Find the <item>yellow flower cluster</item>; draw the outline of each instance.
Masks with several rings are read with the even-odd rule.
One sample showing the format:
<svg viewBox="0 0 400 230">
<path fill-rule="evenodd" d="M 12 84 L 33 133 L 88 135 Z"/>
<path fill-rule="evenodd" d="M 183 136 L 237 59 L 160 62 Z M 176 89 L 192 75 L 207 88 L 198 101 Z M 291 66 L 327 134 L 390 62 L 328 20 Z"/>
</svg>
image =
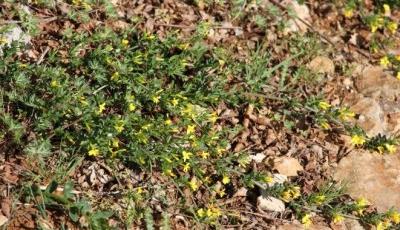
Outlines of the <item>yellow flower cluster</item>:
<svg viewBox="0 0 400 230">
<path fill-rule="evenodd" d="M 299 197 L 300 197 L 301 193 L 300 192 L 300 187 L 296 186 L 292 187 L 291 187 L 282 192 L 281 197 L 282 200 L 286 202 L 289 202 Z"/>
<path fill-rule="evenodd" d="M 311 216 L 310 214 L 306 214 L 302 216 L 301 221 L 301 222 L 305 228 L 309 228 L 310 227 L 312 223 Z"/>
<path fill-rule="evenodd" d="M 351 142 L 354 146 L 358 146 L 363 145 L 366 141 L 365 137 L 361 135 L 353 135 L 351 138 Z"/>
<path fill-rule="evenodd" d="M 197 216 L 201 218 L 205 218 L 216 219 L 220 216 L 222 215 L 221 210 L 219 208 L 211 206 L 212 207 L 210 207 L 206 209 L 201 208 L 197 210 Z"/>
</svg>

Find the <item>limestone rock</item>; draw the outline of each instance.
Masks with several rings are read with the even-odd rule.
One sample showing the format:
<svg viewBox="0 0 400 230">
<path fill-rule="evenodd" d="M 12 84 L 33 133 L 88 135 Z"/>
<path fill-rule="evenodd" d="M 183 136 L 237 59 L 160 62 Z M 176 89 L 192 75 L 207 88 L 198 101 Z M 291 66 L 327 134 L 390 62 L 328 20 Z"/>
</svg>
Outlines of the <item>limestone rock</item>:
<svg viewBox="0 0 400 230">
<path fill-rule="evenodd" d="M 400 153 L 382 155 L 361 150 L 357 151 L 354 151 L 340 161 L 334 173 L 334 179 L 347 185 L 349 194 L 354 198 L 364 197 L 372 204 L 377 207 L 378 211 L 384 212 L 393 206 L 400 211 Z"/>
</svg>

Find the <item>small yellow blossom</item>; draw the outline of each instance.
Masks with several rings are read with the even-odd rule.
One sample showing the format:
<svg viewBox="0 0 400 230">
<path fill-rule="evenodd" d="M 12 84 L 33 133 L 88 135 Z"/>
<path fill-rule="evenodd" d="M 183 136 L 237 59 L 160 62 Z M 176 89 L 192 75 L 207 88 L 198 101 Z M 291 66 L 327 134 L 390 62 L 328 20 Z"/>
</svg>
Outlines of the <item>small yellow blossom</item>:
<svg viewBox="0 0 400 230">
<path fill-rule="evenodd" d="M 111 80 L 116 81 L 118 80 L 120 75 L 119 76 L 119 72 L 114 72 L 111 77 Z"/>
<path fill-rule="evenodd" d="M 172 124 L 172 120 L 170 119 L 166 119 L 164 122 L 165 125 L 171 125 Z"/>
<path fill-rule="evenodd" d="M 193 134 L 195 132 L 196 126 L 194 125 L 189 125 L 188 124 L 186 133 L 189 135 L 189 134 Z"/>
<path fill-rule="evenodd" d="M 398 24 L 395 22 L 389 22 L 387 25 L 387 29 L 393 34 L 395 34 L 398 28 Z"/>
<path fill-rule="evenodd" d="M 50 85 L 52 88 L 56 88 L 60 86 L 58 82 L 59 81 L 53 80 L 52 80 L 50 84 Z"/>
<path fill-rule="evenodd" d="M 306 214 L 301 218 L 301 222 L 305 228 L 309 228 L 311 226 L 312 222 L 310 214 Z"/>
<path fill-rule="evenodd" d="M 216 151 L 217 151 L 218 156 L 222 156 L 222 155 L 225 150 L 225 149 L 221 147 L 217 147 Z"/>
<path fill-rule="evenodd" d="M 113 138 L 112 141 L 112 145 L 114 148 L 118 148 L 119 146 L 119 140 L 117 138 Z"/>
<path fill-rule="evenodd" d="M 320 124 L 320 127 L 321 125 L 322 129 L 327 130 L 329 130 L 331 127 L 329 123 L 325 121 L 322 121 Z"/>
<path fill-rule="evenodd" d="M 357 211 L 359 215 L 363 215 L 363 212 L 367 205 L 368 205 L 368 201 L 365 198 L 361 197 L 356 200 L 354 204 L 355 204 L 356 210 Z"/>
<path fill-rule="evenodd" d="M 215 123 L 217 121 L 218 117 L 217 113 L 215 112 L 211 113 L 211 114 L 208 120 L 212 123 Z"/>
<path fill-rule="evenodd" d="M 333 223 L 336 224 L 341 223 L 344 219 L 345 218 L 341 215 L 337 213 L 336 212 L 333 216 Z"/>
<path fill-rule="evenodd" d="M 214 219 L 218 218 L 221 214 L 221 212 L 219 208 L 213 207 L 211 207 L 207 209 L 206 213 L 207 217 Z"/>
<path fill-rule="evenodd" d="M 207 159 L 210 155 L 208 152 L 204 151 L 203 150 L 200 154 L 200 155 L 203 159 Z"/>
<path fill-rule="evenodd" d="M 225 184 L 231 183 L 230 182 L 230 178 L 226 175 L 224 175 L 222 179 L 222 183 Z"/>
<path fill-rule="evenodd" d="M 339 119 L 343 120 L 341 121 L 346 121 L 350 120 L 350 119 L 355 117 L 355 113 L 351 111 L 346 108 L 343 108 L 339 109 Z"/>
<path fill-rule="evenodd" d="M 373 25 L 369 26 L 371 27 L 371 32 L 374 33 L 377 31 L 378 27 L 379 26 Z"/>
<path fill-rule="evenodd" d="M 129 41 L 125 39 L 122 39 L 121 44 L 125 47 L 129 45 Z"/>
<path fill-rule="evenodd" d="M 315 198 L 315 202 L 319 205 L 323 204 L 325 202 L 326 198 L 326 196 L 324 195 L 317 195 Z"/>
<path fill-rule="evenodd" d="M 397 211 L 391 211 L 389 215 L 391 221 L 395 224 L 400 224 L 400 213 Z"/>
<path fill-rule="evenodd" d="M 399 81 L 400 79 L 400 71 L 398 72 L 397 73 L 396 77 Z"/>
<path fill-rule="evenodd" d="M 385 149 L 391 154 L 395 153 L 396 151 L 397 150 L 395 145 L 389 144 L 385 144 Z"/>
<path fill-rule="evenodd" d="M 190 158 L 193 154 L 191 152 L 183 151 L 182 153 L 183 161 L 185 162 L 190 159 Z"/>
<path fill-rule="evenodd" d="M 165 173 L 164 171 L 165 175 L 173 177 L 177 176 L 172 172 L 172 170 L 171 169 L 167 169 L 166 171 L 165 169 Z"/>
<path fill-rule="evenodd" d="M 182 50 L 187 50 L 190 44 L 188 43 L 184 43 L 182 44 L 181 44 L 177 47 Z"/>
<path fill-rule="evenodd" d="M 193 177 L 188 184 L 189 184 L 189 186 L 193 191 L 197 191 L 199 187 L 198 181 L 197 181 L 196 177 Z"/>
<path fill-rule="evenodd" d="M 1 36 L 0 37 L 0 45 L 3 45 L 7 43 L 7 39 L 5 37 Z"/>
<path fill-rule="evenodd" d="M 384 4 L 383 7 L 385 16 L 390 16 L 391 12 L 390 6 L 388 4 Z"/>
<path fill-rule="evenodd" d="M 174 98 L 171 100 L 171 104 L 174 106 L 177 106 L 179 103 L 179 99 Z"/>
<path fill-rule="evenodd" d="M 324 101 L 320 101 L 322 102 L 319 102 L 318 106 L 323 110 L 327 110 L 332 106 L 330 104 Z"/>
<path fill-rule="evenodd" d="M 118 120 L 114 127 L 118 133 L 121 133 L 124 129 L 125 122 L 123 120 L 119 120 L 119 122 Z"/>
<path fill-rule="evenodd" d="M 185 173 L 189 171 L 190 168 L 190 164 L 188 163 L 183 166 L 183 170 Z"/>
<path fill-rule="evenodd" d="M 380 61 L 380 65 L 385 68 L 387 68 L 390 63 L 390 61 L 388 57 L 389 56 L 385 56 L 381 58 Z"/>
<path fill-rule="evenodd" d="M 394 58 L 398 61 L 400 61 L 400 55 L 398 55 Z"/>
<path fill-rule="evenodd" d="M 385 230 L 389 228 L 390 226 L 390 222 L 386 221 L 379 221 L 376 225 L 376 230 Z"/>
<path fill-rule="evenodd" d="M 135 110 L 136 109 L 136 105 L 133 103 L 129 103 L 129 107 L 128 105 L 129 109 L 130 113 L 131 112 Z"/>
<path fill-rule="evenodd" d="M 99 106 L 98 110 L 96 112 L 97 114 L 101 114 L 105 109 L 105 107 L 106 103 L 101 103 Z"/>
<path fill-rule="evenodd" d="M 222 197 L 226 195 L 225 190 L 223 187 L 222 189 L 220 189 L 217 191 L 216 191 L 219 196 Z"/>
<path fill-rule="evenodd" d="M 366 141 L 365 137 L 360 135 L 353 135 L 351 138 L 351 143 L 355 146 L 363 145 Z"/>
<path fill-rule="evenodd" d="M 100 155 L 100 153 L 99 148 L 98 150 L 95 146 L 91 146 L 91 148 L 88 152 L 89 157 L 90 156 L 94 156 L 95 157 L 99 155 Z"/>
<path fill-rule="evenodd" d="M 354 15 L 353 10 L 354 9 L 348 8 L 347 7 L 344 11 L 344 15 L 346 18 L 350 18 L 353 17 L 353 13 Z"/>
<path fill-rule="evenodd" d="M 162 97 L 158 96 L 154 96 L 150 99 L 156 104 L 158 104 L 160 102 L 160 98 Z"/>
<path fill-rule="evenodd" d="M 270 176 L 265 176 L 263 180 L 264 180 L 265 183 L 269 183 L 268 184 L 273 182 L 274 181 L 272 177 Z"/>
<path fill-rule="evenodd" d="M 202 208 L 201 208 L 197 210 L 197 216 L 201 218 L 205 217 L 206 213 L 204 209 Z"/>
</svg>

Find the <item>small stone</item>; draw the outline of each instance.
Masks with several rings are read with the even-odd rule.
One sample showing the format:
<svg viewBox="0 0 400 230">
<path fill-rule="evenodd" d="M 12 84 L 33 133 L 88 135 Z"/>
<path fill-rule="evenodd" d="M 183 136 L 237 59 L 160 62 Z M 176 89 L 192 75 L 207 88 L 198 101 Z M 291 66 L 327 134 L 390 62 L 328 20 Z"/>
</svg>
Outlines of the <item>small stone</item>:
<svg viewBox="0 0 400 230">
<path fill-rule="evenodd" d="M 290 157 L 283 157 L 276 159 L 274 162 L 274 169 L 278 171 L 281 174 L 288 176 L 295 176 L 299 175 L 296 173 L 303 170 L 303 167 L 302 167 L 297 159 Z"/>
<path fill-rule="evenodd" d="M 282 212 L 285 210 L 285 206 L 284 202 L 274 197 L 270 196 L 265 197 L 263 196 L 259 196 L 257 199 L 257 207 L 263 211 L 267 211 Z"/>
<path fill-rule="evenodd" d="M 334 64 L 332 60 L 326 57 L 322 56 L 316 56 L 307 66 L 308 68 L 314 72 L 319 73 L 323 73 L 332 74 L 335 72 L 335 68 Z"/>
</svg>

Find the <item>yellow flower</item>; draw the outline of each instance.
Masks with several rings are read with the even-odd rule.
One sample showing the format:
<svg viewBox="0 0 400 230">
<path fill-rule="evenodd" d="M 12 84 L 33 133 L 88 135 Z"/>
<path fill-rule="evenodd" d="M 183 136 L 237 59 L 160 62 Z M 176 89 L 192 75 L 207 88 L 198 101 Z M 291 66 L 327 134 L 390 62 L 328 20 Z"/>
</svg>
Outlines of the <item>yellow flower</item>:
<svg viewBox="0 0 400 230">
<path fill-rule="evenodd" d="M 343 108 L 339 109 L 339 118 L 343 121 L 348 121 L 350 119 L 355 117 L 355 113 L 351 111 L 346 108 Z"/>
<path fill-rule="evenodd" d="M 387 25 L 388 30 L 393 34 L 395 34 L 398 28 L 398 24 L 395 22 L 389 22 Z"/>
<path fill-rule="evenodd" d="M 7 43 L 7 39 L 5 37 L 1 36 L 0 39 L 0 45 L 3 45 Z"/>
<path fill-rule="evenodd" d="M 214 113 L 210 113 L 212 114 L 210 115 L 209 120 L 211 123 L 215 123 L 217 121 L 218 117 L 217 113 L 216 112 L 212 112 Z"/>
<path fill-rule="evenodd" d="M 218 156 L 221 156 L 222 154 L 225 150 L 224 148 L 220 147 L 218 147 L 216 151 L 217 151 Z"/>
<path fill-rule="evenodd" d="M 189 186 L 193 191 L 197 191 L 199 187 L 198 181 L 197 181 L 196 177 L 193 177 L 188 184 L 189 184 Z"/>
<path fill-rule="evenodd" d="M 100 153 L 99 148 L 98 150 L 95 146 L 91 146 L 91 148 L 88 152 L 89 157 L 90 156 L 94 156 L 95 157 L 99 155 L 100 155 Z"/>
<path fill-rule="evenodd" d="M 291 188 L 291 191 L 290 189 L 293 199 L 295 199 L 299 197 L 300 197 L 301 193 L 300 192 L 300 188 L 299 186 L 295 186 Z"/>
<path fill-rule="evenodd" d="M 396 151 L 397 150 L 395 145 L 389 144 L 385 144 L 385 147 L 387 151 L 391 154 L 395 153 Z"/>
<path fill-rule="evenodd" d="M 384 4 L 383 7 L 385 16 L 390 16 L 391 12 L 390 6 L 388 4 Z"/>
<path fill-rule="evenodd" d="M 364 207 L 368 205 L 368 201 L 363 197 L 361 197 L 357 199 L 355 203 L 358 207 Z"/>
<path fill-rule="evenodd" d="M 115 81 L 118 80 L 119 76 L 120 76 L 119 73 L 120 72 L 114 72 L 111 77 L 111 80 Z"/>
<path fill-rule="evenodd" d="M 50 85 L 52 88 L 56 88 L 60 86 L 58 82 L 59 81 L 53 80 L 52 80 L 50 84 Z"/>
<path fill-rule="evenodd" d="M 351 18 L 353 15 L 353 9 L 350 8 L 346 8 L 344 11 L 344 16 L 347 18 Z"/>
<path fill-rule="evenodd" d="M 272 183 L 273 182 L 273 178 L 270 176 L 265 176 L 264 178 L 264 182 L 267 183 Z"/>
<path fill-rule="evenodd" d="M 196 126 L 194 125 L 189 125 L 188 124 L 186 133 L 189 135 L 189 134 L 193 134 L 195 131 Z"/>
<path fill-rule="evenodd" d="M 207 159 L 208 158 L 210 154 L 208 152 L 202 151 L 200 154 L 200 155 L 203 159 Z"/>
<path fill-rule="evenodd" d="M 306 214 L 301 218 L 301 222 L 304 226 L 306 228 L 310 227 L 312 223 L 310 214 Z"/>
<path fill-rule="evenodd" d="M 358 135 L 353 135 L 351 138 L 351 143 L 355 146 L 362 145 L 364 144 L 366 140 L 364 136 Z"/>
<path fill-rule="evenodd" d="M 96 112 L 97 114 L 101 114 L 105 109 L 105 107 L 106 103 L 101 103 L 99 106 L 98 110 Z"/>
<path fill-rule="evenodd" d="M 162 97 L 158 96 L 154 96 L 150 99 L 156 104 L 158 104 L 160 102 L 160 98 Z"/>
<path fill-rule="evenodd" d="M 398 55 L 394 58 L 398 61 L 400 61 L 400 55 Z"/>
<path fill-rule="evenodd" d="M 320 205 L 326 200 L 326 196 L 324 195 L 317 195 L 315 198 L 315 202 L 319 205 Z"/>
<path fill-rule="evenodd" d="M 332 106 L 330 104 L 324 101 L 321 101 L 321 103 L 320 101 L 318 105 L 319 107 L 320 108 L 323 110 L 326 110 L 330 108 Z"/>
<path fill-rule="evenodd" d="M 379 26 L 373 25 L 371 25 L 371 32 L 374 33 L 377 31 L 378 27 Z"/>
<path fill-rule="evenodd" d="M 179 100 L 175 98 L 174 97 L 171 101 L 171 103 L 173 106 L 177 106 L 179 102 Z"/>
<path fill-rule="evenodd" d="M 189 46 L 191 44 L 187 43 L 182 43 L 184 44 L 181 44 L 177 47 L 182 50 L 186 50 Z"/>
<path fill-rule="evenodd" d="M 119 140 L 117 138 L 113 138 L 112 141 L 112 145 L 114 148 L 118 148 L 119 146 Z"/>
<path fill-rule="evenodd" d="M 216 191 L 219 196 L 222 197 L 225 195 L 226 195 L 225 190 L 223 187 L 222 189 L 221 189 L 217 191 Z"/>
<path fill-rule="evenodd" d="M 384 67 L 385 68 L 387 68 L 390 63 L 390 61 L 388 57 L 386 56 L 385 56 L 381 58 L 380 61 L 380 65 Z"/>
<path fill-rule="evenodd" d="M 399 81 L 400 79 L 400 71 L 398 72 L 397 73 L 396 77 Z"/>
<path fill-rule="evenodd" d="M 131 112 L 135 110 L 136 109 L 136 105 L 133 103 L 129 103 L 129 107 L 128 105 L 129 109 L 130 113 Z"/>
<path fill-rule="evenodd" d="M 389 228 L 390 226 L 390 222 L 386 221 L 379 221 L 376 226 L 376 230 L 385 230 Z"/>
<path fill-rule="evenodd" d="M 182 153 L 184 163 L 185 162 L 190 159 L 190 158 L 193 154 L 190 152 L 184 151 Z"/>
<path fill-rule="evenodd" d="M 329 130 L 331 127 L 329 123 L 325 121 L 322 121 L 320 124 L 323 129 L 325 130 Z"/>
<path fill-rule="evenodd" d="M 125 122 L 123 120 L 119 120 L 114 127 L 118 133 L 121 133 L 124 129 Z"/>
<path fill-rule="evenodd" d="M 164 121 L 164 124 L 167 125 L 171 125 L 172 124 L 172 120 L 170 119 L 168 119 Z"/>
<path fill-rule="evenodd" d="M 219 208 L 211 207 L 207 209 L 206 213 L 207 217 L 214 219 L 219 217 L 221 214 L 221 212 Z"/>
<path fill-rule="evenodd" d="M 122 39 L 121 44 L 126 47 L 127 46 L 129 45 L 129 41 L 125 39 Z"/>
<path fill-rule="evenodd" d="M 283 193 L 282 191 L 281 198 L 282 200 L 286 202 L 290 202 L 292 200 L 292 196 L 290 192 L 291 191 L 284 191 Z"/>
<path fill-rule="evenodd" d="M 183 166 L 183 170 L 184 172 L 188 172 L 190 168 L 190 164 L 188 163 Z"/>
<path fill-rule="evenodd" d="M 225 184 L 231 183 L 230 182 L 230 178 L 226 175 L 224 175 L 222 179 L 222 183 Z"/>
<path fill-rule="evenodd" d="M 202 218 L 205 217 L 206 214 L 203 208 L 201 208 L 197 210 L 197 213 L 198 217 Z"/>
<path fill-rule="evenodd" d="M 399 224 L 400 222 L 400 213 L 397 211 L 391 211 L 389 215 L 389 216 L 391 220 L 394 224 Z"/>
<path fill-rule="evenodd" d="M 177 176 L 172 172 L 172 170 L 171 169 L 167 169 L 165 172 L 165 175 L 173 177 Z M 144 165 L 144 162 L 143 163 Z"/>
<path fill-rule="evenodd" d="M 341 215 L 336 213 L 333 215 L 333 223 L 336 224 L 341 223 L 344 219 L 345 218 Z"/>
</svg>

